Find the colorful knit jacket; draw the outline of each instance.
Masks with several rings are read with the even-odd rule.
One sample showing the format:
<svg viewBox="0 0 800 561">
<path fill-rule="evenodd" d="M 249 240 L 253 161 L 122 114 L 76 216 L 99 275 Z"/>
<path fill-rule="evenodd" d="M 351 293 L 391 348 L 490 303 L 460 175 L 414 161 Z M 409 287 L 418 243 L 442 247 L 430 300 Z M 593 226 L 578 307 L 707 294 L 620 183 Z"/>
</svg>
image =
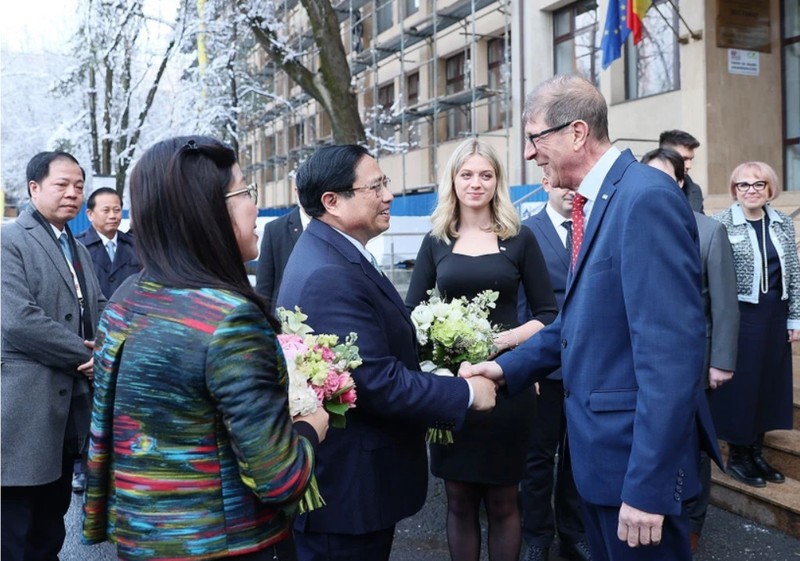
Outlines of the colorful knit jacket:
<svg viewBox="0 0 800 561">
<path fill-rule="evenodd" d="M 91 544 L 109 539 L 116 544 L 119 558 L 126 560 L 205 560 L 256 551 L 288 537 L 296 503 L 307 488 L 313 468 L 312 438 L 300 437 L 289 416 L 284 359 L 272 330 L 259 308 L 238 294 L 216 289 L 173 289 L 148 281 L 132 279 L 117 291 L 100 319 L 94 358 L 94 396 L 83 529 L 84 543 Z"/>
</svg>

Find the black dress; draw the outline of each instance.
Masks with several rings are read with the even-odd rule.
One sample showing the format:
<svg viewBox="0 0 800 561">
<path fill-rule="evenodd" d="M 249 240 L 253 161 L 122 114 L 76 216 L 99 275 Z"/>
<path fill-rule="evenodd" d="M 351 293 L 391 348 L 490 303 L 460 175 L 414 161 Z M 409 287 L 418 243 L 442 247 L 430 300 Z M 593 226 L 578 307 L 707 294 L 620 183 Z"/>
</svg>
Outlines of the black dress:
<svg viewBox="0 0 800 561">
<path fill-rule="evenodd" d="M 406 300 L 407 306 L 411 309 L 427 298 L 427 291 L 435 286 L 446 300 L 465 296 L 470 299 L 483 290 L 495 290 L 500 294 L 489 320 L 505 329 L 517 327 L 517 301 L 520 284 L 524 288 L 534 318 L 547 325 L 556 317 L 557 309 L 545 262 L 535 237 L 525 226 L 517 237 L 498 242 L 498 253 L 470 256 L 452 253 L 452 246 L 426 235 L 420 249 Z M 516 485 L 523 477 L 530 429 L 534 419 L 535 397 L 532 387 L 510 398 L 503 392 L 498 392 L 496 407 L 490 412 L 468 411 L 463 428 L 453 433 L 454 445 L 430 444 L 431 470 L 434 475 L 448 480 L 499 485 Z"/>
<path fill-rule="evenodd" d="M 781 268 L 777 252 L 768 233 L 767 235 L 767 259 L 769 288 L 766 294 L 759 292 L 759 303 L 739 302 L 740 324 L 736 370 L 732 380 L 712 392 L 709 401 L 718 437 L 728 442 L 739 445 L 751 445 L 761 433 L 776 429 L 790 429 L 792 425 L 792 364 L 791 347 L 787 335 L 788 300 L 781 300 L 782 291 Z M 748 221 L 756 234 L 759 249 L 763 247 L 762 226 L 761 221 Z M 767 217 L 764 227 L 769 233 L 769 221 Z M 762 262 L 760 254 L 756 261 L 760 267 Z"/>
</svg>

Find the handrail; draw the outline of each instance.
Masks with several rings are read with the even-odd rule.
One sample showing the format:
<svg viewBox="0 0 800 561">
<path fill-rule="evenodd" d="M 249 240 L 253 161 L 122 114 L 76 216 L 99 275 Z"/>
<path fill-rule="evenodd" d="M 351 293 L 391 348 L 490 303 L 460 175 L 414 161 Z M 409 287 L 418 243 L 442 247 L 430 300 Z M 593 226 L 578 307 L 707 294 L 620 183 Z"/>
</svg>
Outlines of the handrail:
<svg viewBox="0 0 800 561">
<path fill-rule="evenodd" d="M 543 190 L 543 186 L 541 184 L 539 187 L 529 192 L 517 200 L 512 203 L 515 207 L 519 207 L 519 205 L 540 191 Z"/>
</svg>

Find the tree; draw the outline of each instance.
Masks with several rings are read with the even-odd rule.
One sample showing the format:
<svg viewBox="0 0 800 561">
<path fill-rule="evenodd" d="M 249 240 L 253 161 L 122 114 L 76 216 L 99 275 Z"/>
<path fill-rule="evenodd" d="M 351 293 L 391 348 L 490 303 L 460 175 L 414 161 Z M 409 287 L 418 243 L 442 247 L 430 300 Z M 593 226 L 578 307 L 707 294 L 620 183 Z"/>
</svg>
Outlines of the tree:
<svg viewBox="0 0 800 561">
<path fill-rule="evenodd" d="M 280 10 L 276 6 L 276 2 L 266 2 L 254 0 L 235 0 L 258 42 L 269 54 L 272 60 L 279 66 L 311 97 L 319 103 L 330 118 L 334 143 L 363 143 L 367 139 L 359 112 L 356 94 L 351 85 L 351 73 L 337 17 L 329 0 L 300 0 L 310 21 L 313 42 L 316 47 L 315 53 L 319 58 L 319 68 L 315 72 L 301 62 L 301 54 L 291 47 L 292 42 L 279 15 Z"/>
<path fill-rule="evenodd" d="M 181 0 L 165 46 L 153 47 L 154 28 L 163 26 L 164 20 L 157 21 L 145 13 L 144 0 L 89 0 L 84 6 L 81 25 L 74 39 L 75 49 L 79 64 L 61 81 L 60 90 L 74 90 L 76 83 L 86 83 L 84 115 L 73 128 L 80 143 L 88 143 L 91 156 L 92 170 L 95 174 L 115 176 L 117 192 L 123 197 L 126 174 L 135 156 L 135 152 L 168 65 L 179 43 L 185 26 L 186 0 Z M 84 135 L 88 128 L 88 140 Z"/>
</svg>

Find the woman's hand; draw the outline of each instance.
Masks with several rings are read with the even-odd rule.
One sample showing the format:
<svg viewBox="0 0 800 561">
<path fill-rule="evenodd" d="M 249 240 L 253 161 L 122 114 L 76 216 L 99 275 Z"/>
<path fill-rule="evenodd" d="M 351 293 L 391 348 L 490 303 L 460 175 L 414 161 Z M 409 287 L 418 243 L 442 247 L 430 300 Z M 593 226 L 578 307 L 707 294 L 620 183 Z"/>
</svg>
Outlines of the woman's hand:
<svg viewBox="0 0 800 561">
<path fill-rule="evenodd" d="M 329 414 L 321 405 L 316 411 L 308 415 L 296 416 L 293 418 L 293 422 L 303 421 L 311 425 L 315 430 L 318 437 L 319 443 L 322 443 L 326 437 L 329 426 Z"/>
<path fill-rule="evenodd" d="M 514 348 L 519 345 L 519 337 L 515 329 L 509 329 L 511 330 L 504 331 L 497 334 L 493 342 L 498 351 L 497 354 L 503 351 Z"/>
</svg>

